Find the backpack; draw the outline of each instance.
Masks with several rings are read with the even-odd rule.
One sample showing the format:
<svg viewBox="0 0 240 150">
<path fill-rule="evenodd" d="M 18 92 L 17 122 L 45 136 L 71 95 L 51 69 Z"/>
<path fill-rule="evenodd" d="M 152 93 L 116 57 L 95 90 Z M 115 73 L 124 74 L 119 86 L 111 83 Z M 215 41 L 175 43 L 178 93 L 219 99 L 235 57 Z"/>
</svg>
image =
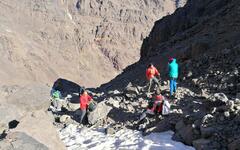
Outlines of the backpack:
<svg viewBox="0 0 240 150">
<path fill-rule="evenodd" d="M 170 113 L 170 107 L 171 107 L 170 103 L 166 100 L 164 100 L 163 104 L 162 115 L 166 115 Z"/>
</svg>

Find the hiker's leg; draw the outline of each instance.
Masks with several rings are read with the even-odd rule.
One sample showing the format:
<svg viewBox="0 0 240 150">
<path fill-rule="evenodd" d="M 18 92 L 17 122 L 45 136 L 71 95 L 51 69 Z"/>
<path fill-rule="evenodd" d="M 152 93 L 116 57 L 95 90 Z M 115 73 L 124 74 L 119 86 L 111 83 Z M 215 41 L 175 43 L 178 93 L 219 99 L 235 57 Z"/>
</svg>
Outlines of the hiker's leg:
<svg viewBox="0 0 240 150">
<path fill-rule="evenodd" d="M 177 79 L 175 77 L 173 84 L 174 88 L 173 91 L 175 94 L 177 87 L 177 82 L 176 81 Z"/>
<path fill-rule="evenodd" d="M 57 105 L 56 109 L 58 110 L 56 111 L 61 111 L 62 103 L 60 100 L 56 100 Z"/>
<path fill-rule="evenodd" d="M 53 99 L 53 102 L 52 100 L 54 108 L 57 109 L 58 107 L 58 101 L 57 103 L 58 100 L 57 99 Z"/>
<path fill-rule="evenodd" d="M 154 79 L 150 79 L 149 82 L 148 94 L 150 92 L 153 80 Z"/>
<path fill-rule="evenodd" d="M 174 83 L 173 78 L 170 78 L 170 94 L 172 97 L 173 93 L 173 89 L 174 87 L 172 86 L 174 85 L 173 81 Z"/>
<path fill-rule="evenodd" d="M 155 76 L 153 79 L 155 84 L 157 84 L 159 91 L 160 89 L 160 82 Z"/>
<path fill-rule="evenodd" d="M 80 123 L 81 125 L 83 120 L 84 120 L 86 113 L 86 109 L 82 109 L 84 110 L 81 110 L 81 114 Z"/>
</svg>

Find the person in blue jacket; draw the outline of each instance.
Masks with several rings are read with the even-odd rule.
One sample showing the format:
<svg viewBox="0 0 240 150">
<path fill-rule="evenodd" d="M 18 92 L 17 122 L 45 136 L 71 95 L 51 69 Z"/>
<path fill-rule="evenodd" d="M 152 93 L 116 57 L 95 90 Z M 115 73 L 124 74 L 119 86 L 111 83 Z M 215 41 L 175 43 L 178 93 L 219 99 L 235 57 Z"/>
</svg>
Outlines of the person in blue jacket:
<svg viewBox="0 0 240 150">
<path fill-rule="evenodd" d="M 177 83 L 176 81 L 178 77 L 178 65 L 175 58 L 171 58 L 169 59 L 168 68 L 170 80 L 170 94 L 172 97 L 175 92 L 176 92 L 177 88 Z"/>
</svg>

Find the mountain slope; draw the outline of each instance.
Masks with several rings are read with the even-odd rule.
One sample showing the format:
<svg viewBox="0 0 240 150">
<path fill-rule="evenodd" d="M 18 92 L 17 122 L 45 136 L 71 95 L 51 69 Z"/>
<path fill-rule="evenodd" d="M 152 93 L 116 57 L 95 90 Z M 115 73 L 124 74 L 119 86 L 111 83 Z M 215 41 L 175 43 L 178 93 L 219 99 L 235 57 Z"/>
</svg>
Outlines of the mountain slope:
<svg viewBox="0 0 240 150">
<path fill-rule="evenodd" d="M 110 0 L 106 1 L 92 0 L 56 1 L 35 1 L 27 0 L 21 1 L 15 0 L 11 1 L 3 0 L 0 3 L 1 12 L 0 23 L 0 48 L 1 58 L 0 63 L 1 69 L 0 73 L 1 77 L 1 83 L 6 84 L 23 84 L 37 82 L 51 83 L 59 77 L 65 78 L 87 86 L 95 86 L 105 82 L 117 75 L 123 68 L 139 59 L 139 54 L 138 50 L 142 40 L 147 34 L 153 23 L 156 19 L 173 12 L 176 8 L 175 1 L 165 1 L 159 0 L 143 1 L 120 1 Z"/>
</svg>

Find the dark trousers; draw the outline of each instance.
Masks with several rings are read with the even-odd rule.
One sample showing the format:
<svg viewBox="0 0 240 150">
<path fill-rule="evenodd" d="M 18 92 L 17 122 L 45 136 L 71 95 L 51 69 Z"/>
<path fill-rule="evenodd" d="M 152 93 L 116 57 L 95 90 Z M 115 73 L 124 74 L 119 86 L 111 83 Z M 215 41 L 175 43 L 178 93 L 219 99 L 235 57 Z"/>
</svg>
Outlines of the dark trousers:
<svg viewBox="0 0 240 150">
<path fill-rule="evenodd" d="M 148 93 L 150 92 L 152 85 L 156 85 L 156 83 L 159 89 L 160 87 L 159 80 L 155 77 L 154 77 L 149 80 L 149 84 Z"/>
</svg>

